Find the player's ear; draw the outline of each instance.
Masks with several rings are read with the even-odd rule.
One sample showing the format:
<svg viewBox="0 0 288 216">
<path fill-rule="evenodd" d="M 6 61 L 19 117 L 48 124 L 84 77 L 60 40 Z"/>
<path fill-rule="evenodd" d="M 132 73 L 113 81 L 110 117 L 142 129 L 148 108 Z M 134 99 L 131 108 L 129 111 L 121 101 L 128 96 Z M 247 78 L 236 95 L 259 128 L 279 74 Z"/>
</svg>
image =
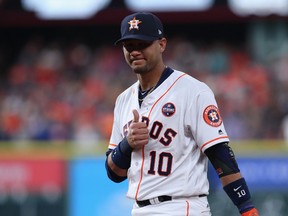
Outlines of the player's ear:
<svg viewBox="0 0 288 216">
<path fill-rule="evenodd" d="M 167 39 L 163 37 L 164 38 L 159 39 L 159 43 L 161 52 L 165 52 L 164 51 L 166 47 L 167 41 Z"/>
</svg>

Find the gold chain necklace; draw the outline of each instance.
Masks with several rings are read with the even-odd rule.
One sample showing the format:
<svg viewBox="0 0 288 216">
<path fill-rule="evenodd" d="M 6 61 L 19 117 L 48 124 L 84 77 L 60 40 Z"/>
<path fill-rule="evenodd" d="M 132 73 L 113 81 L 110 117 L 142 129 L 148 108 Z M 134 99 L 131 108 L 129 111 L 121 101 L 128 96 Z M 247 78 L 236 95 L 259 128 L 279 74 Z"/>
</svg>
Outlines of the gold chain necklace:
<svg viewBox="0 0 288 216">
<path fill-rule="evenodd" d="M 138 99 L 140 101 L 143 101 L 148 95 L 152 93 L 152 92 L 155 88 L 157 86 L 153 86 L 148 92 L 146 95 L 146 93 L 142 94 L 145 95 L 142 99 L 141 97 L 140 99 L 138 95 Z M 141 92 L 140 93 L 141 95 Z"/>
<path fill-rule="evenodd" d="M 151 94 L 154 89 L 161 83 L 158 82 L 161 82 L 161 78 L 164 76 L 167 66 L 165 66 L 165 70 L 164 70 L 155 86 L 154 86 L 149 90 L 147 94 L 146 93 L 146 92 L 143 94 L 142 94 L 140 88 L 139 91 L 142 96 L 143 95 L 143 98 L 139 98 L 139 94 L 138 97 L 138 101 L 142 103 L 143 100 L 150 94 Z"/>
</svg>

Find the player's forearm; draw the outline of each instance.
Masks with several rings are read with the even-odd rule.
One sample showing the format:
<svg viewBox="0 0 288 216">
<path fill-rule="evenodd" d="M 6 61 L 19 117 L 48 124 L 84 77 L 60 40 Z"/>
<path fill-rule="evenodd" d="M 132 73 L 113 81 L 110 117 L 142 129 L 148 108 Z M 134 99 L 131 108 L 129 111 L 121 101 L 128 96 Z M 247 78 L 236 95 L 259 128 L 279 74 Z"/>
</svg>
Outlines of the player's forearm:
<svg viewBox="0 0 288 216">
<path fill-rule="evenodd" d="M 220 178 L 224 190 L 229 197 L 232 201 L 237 207 L 239 211 L 242 216 L 258 216 L 259 214 L 252 201 L 248 186 L 247 185 L 245 180 L 241 175 L 239 171 L 238 173 L 227 175 Z"/>
<path fill-rule="evenodd" d="M 258 216 L 258 213 L 253 204 L 251 200 L 251 196 L 248 187 L 244 178 L 242 177 L 232 150 L 227 143 L 221 143 L 211 147 L 205 151 L 206 154 L 217 172 L 223 186 L 223 188 L 226 193 L 232 201 L 237 207 L 242 216 L 248 216 L 253 215 Z"/>
<path fill-rule="evenodd" d="M 107 161 L 108 165 L 113 172 L 117 175 L 121 177 L 126 177 L 127 175 L 127 169 L 124 169 L 120 168 L 112 161 L 111 154 L 110 154 L 107 159 Z"/>
<path fill-rule="evenodd" d="M 105 163 L 105 167 L 107 172 L 107 176 L 114 182 L 118 183 L 124 181 L 127 177 L 127 170 L 119 168 L 113 161 L 111 157 L 111 153 L 112 155 L 111 151 L 109 155 L 108 154 Z"/>
<path fill-rule="evenodd" d="M 115 182 L 119 182 L 124 181 L 127 177 L 127 170 L 129 169 L 131 161 L 131 156 L 132 150 L 126 138 L 124 138 L 117 146 L 117 147 L 112 150 L 110 149 L 106 154 L 107 156 L 105 164 L 108 177 L 113 181 Z"/>
<path fill-rule="evenodd" d="M 237 173 L 236 173 L 224 176 L 220 178 L 222 185 L 225 186 L 243 177 L 241 176 L 240 172 Z"/>
</svg>

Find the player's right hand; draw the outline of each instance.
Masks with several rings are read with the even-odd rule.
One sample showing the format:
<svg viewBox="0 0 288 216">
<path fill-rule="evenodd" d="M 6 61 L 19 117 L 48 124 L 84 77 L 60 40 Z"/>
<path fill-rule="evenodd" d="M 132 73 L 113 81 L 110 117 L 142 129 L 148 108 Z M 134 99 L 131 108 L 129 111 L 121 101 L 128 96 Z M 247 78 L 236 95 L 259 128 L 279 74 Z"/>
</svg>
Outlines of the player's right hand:
<svg viewBox="0 0 288 216">
<path fill-rule="evenodd" d="M 145 122 L 139 122 L 139 118 L 140 118 L 139 114 L 137 110 L 133 109 L 133 120 L 129 127 L 127 138 L 129 145 L 134 149 L 140 149 L 145 145 L 148 143 L 149 134 L 148 128 Z"/>
<path fill-rule="evenodd" d="M 250 210 L 241 214 L 241 216 L 259 216 L 259 214 L 256 208 L 254 208 Z"/>
</svg>

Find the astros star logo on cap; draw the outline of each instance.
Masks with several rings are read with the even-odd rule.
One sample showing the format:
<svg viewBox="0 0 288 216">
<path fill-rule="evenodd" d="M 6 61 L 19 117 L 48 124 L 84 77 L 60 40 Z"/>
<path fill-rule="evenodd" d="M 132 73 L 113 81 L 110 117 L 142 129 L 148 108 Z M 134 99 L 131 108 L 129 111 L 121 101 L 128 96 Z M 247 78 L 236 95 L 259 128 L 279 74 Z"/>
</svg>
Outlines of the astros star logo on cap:
<svg viewBox="0 0 288 216">
<path fill-rule="evenodd" d="M 132 29 L 137 29 L 138 31 L 139 27 L 138 25 L 142 23 L 142 21 L 136 19 L 136 17 L 134 17 L 133 20 L 131 20 L 127 23 L 130 24 L 129 31 Z"/>
</svg>

